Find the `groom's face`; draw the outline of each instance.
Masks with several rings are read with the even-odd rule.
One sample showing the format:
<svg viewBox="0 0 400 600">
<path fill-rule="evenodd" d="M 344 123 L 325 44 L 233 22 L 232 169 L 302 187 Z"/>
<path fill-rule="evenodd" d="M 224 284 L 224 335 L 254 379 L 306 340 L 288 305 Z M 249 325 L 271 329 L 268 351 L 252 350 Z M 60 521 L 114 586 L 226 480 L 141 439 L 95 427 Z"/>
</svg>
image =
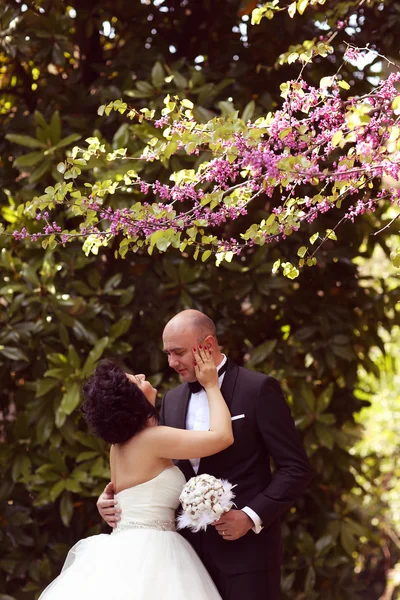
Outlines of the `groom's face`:
<svg viewBox="0 0 400 600">
<path fill-rule="evenodd" d="M 164 351 L 168 356 L 168 360 L 170 367 L 174 369 L 180 376 L 182 382 L 191 382 L 196 380 L 194 364 L 193 348 L 197 347 L 199 343 L 198 334 L 196 331 L 187 327 L 174 327 L 172 328 L 167 326 L 163 334 L 163 339 Z"/>
</svg>

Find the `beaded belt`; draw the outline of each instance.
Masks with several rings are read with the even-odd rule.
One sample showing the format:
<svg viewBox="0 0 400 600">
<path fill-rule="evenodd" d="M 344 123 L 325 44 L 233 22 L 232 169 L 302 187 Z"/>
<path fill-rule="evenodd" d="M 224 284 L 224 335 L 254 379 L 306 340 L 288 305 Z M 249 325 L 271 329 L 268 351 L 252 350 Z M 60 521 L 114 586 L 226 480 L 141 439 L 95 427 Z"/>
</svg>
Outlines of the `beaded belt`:
<svg viewBox="0 0 400 600">
<path fill-rule="evenodd" d="M 112 533 L 117 533 L 133 529 L 151 529 L 161 531 L 176 531 L 175 520 L 160 521 L 162 520 L 154 520 L 152 521 L 146 521 L 142 522 L 136 521 L 127 521 L 123 523 L 117 525 L 117 526 Z"/>
</svg>

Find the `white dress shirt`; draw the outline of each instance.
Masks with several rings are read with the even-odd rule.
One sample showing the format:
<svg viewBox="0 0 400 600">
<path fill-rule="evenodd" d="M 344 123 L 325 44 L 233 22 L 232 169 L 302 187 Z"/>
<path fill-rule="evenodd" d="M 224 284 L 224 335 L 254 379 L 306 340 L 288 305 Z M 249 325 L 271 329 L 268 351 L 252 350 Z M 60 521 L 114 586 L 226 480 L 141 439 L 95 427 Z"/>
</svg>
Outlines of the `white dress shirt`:
<svg viewBox="0 0 400 600">
<path fill-rule="evenodd" d="M 208 400 L 207 395 L 203 388 L 200 392 L 192 393 L 189 402 L 186 421 L 186 429 L 191 430 L 208 431 L 210 427 L 210 417 Z M 263 528 L 261 518 L 252 509 L 246 506 L 241 510 L 247 514 L 250 517 L 254 524 L 253 531 L 258 534 Z M 200 458 L 196 458 L 190 460 L 194 471 L 197 475 L 199 467 Z M 218 378 L 219 387 L 221 387 L 225 375 L 225 371 Z M 224 365 L 227 359 L 225 355 L 218 367 L 218 369 Z"/>
</svg>

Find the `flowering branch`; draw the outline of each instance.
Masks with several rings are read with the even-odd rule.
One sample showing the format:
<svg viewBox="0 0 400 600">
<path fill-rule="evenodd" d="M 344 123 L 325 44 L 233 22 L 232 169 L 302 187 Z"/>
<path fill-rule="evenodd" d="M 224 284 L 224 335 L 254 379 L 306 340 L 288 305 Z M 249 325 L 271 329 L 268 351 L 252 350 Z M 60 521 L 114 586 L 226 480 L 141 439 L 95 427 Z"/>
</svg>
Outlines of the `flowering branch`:
<svg viewBox="0 0 400 600">
<path fill-rule="evenodd" d="M 118 237 L 120 255 L 146 247 L 150 254 L 156 249 L 162 253 L 172 246 L 182 252 L 193 245 L 195 260 L 200 255 L 203 262 L 213 255 L 218 265 L 223 260 L 230 261 L 247 247 L 283 240 L 305 224 L 311 224 L 327 211 L 341 209 L 344 201 L 348 203 L 346 211 L 333 230 L 311 236 L 311 246 L 318 239 L 322 241 L 312 253 L 306 246 L 299 248 L 297 265 L 276 262 L 274 270 L 282 268 L 284 274 L 294 279 L 302 266 L 316 264 L 316 251 L 326 239 L 336 239 L 335 231 L 342 222 L 375 210 L 378 203 L 384 201 L 399 206 L 400 190 L 395 188 L 383 189 L 371 196 L 378 180 L 388 176 L 398 182 L 400 174 L 400 97 L 396 89 L 400 76 L 398 71 L 391 74 L 370 93 L 360 97 L 341 98 L 341 94 L 350 87 L 339 75 L 323 78 L 318 88 L 309 85 L 303 78 L 281 84 L 282 108 L 254 121 L 243 122 L 235 113 L 226 118 L 215 118 L 205 124 L 197 123 L 193 116 L 193 105 L 189 100 L 166 96 L 160 117 L 148 109 L 135 110 L 120 100 L 99 107 L 100 116 L 116 111 L 151 128 L 154 134 L 143 148 L 140 156 L 128 156 L 126 147 L 110 152 L 98 138 L 87 138 L 88 148 L 74 147 L 69 156 L 57 168 L 64 180 L 46 188 L 45 193 L 24 206 L 24 216 L 45 224 L 41 229 L 28 232 L 26 227 L 14 232 L 15 239 L 41 240 L 45 248 L 81 237 L 85 253 L 98 253 L 99 247 Z M 262 222 L 253 224 L 234 238 L 227 239 L 224 225 L 247 214 L 254 199 L 263 195 L 274 207 Z M 168 183 L 144 180 L 139 174 L 144 162 L 157 162 L 166 167 L 173 155 L 185 156 L 191 167 L 171 172 Z M 49 216 L 59 206 L 65 209 L 62 215 L 63 223 L 78 219 L 78 229 L 68 229 Z M 105 169 L 105 177 L 93 183 L 81 180 L 95 163 L 97 173 Z M 118 175 L 109 179 L 110 166 L 118 168 Z M 131 159 L 139 160 L 137 170 L 129 169 Z M 352 57 L 355 49 L 349 47 L 348 52 Z"/>
</svg>

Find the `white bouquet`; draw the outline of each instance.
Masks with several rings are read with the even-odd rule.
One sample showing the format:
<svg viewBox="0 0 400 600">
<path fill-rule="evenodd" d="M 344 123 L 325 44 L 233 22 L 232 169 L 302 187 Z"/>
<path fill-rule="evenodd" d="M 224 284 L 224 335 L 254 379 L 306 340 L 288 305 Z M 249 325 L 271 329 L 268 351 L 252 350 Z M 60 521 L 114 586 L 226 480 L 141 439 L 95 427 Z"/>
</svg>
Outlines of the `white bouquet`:
<svg viewBox="0 0 400 600">
<path fill-rule="evenodd" d="M 207 526 L 218 520 L 224 513 L 229 511 L 234 503 L 232 501 L 235 496 L 232 491 L 234 486 L 227 481 L 219 479 L 207 474 L 201 474 L 190 479 L 184 486 L 179 499 L 182 505 L 183 511 L 177 518 L 177 529 L 188 528 L 195 532 L 202 530 L 206 530 Z"/>
</svg>

